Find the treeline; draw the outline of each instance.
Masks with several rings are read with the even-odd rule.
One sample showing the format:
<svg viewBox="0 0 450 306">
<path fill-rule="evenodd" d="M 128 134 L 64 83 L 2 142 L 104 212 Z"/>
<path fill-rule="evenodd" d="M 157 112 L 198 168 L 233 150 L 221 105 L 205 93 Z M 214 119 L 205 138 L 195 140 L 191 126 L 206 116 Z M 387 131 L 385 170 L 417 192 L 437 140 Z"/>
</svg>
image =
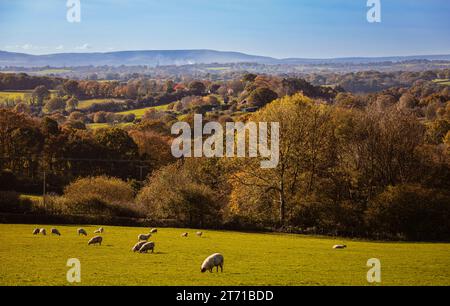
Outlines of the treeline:
<svg viewBox="0 0 450 306">
<path fill-rule="evenodd" d="M 435 121 L 423 121 L 416 116 L 414 109 L 399 107 L 402 102 L 381 108 L 373 101 L 360 108 L 328 104 L 297 94 L 276 100 L 249 117 L 249 121 L 276 122 L 281 123 L 280 162 L 276 169 L 260 169 L 260 159 L 189 159 L 174 161 L 169 153 L 169 130 L 171 123 L 167 118 L 145 120 L 135 129 L 128 131 L 113 129 L 96 132 L 78 131 L 59 127 L 48 119 L 42 120 L 4 110 L 0 112 L 0 125 L 3 162 L 2 189 L 12 190 L 21 186 L 5 186 L 23 173 L 33 177 L 43 168 L 58 179 L 70 177 L 72 182 L 60 188 L 60 195 L 47 198 L 46 207 L 37 209 L 52 214 L 79 214 L 147 218 L 151 220 L 171 220 L 179 226 L 245 229 L 269 228 L 290 232 L 390 239 L 427 240 L 447 240 L 450 233 L 450 137 L 448 124 L 450 120 L 449 101 L 436 114 Z M 133 162 L 143 160 L 138 166 L 149 165 L 149 176 L 143 185 L 136 182 L 138 174 L 127 164 L 115 164 L 119 160 Z M 447 124 L 435 138 L 429 136 L 434 129 L 432 122 L 442 121 Z M 110 160 L 107 166 L 102 166 L 102 159 Z M 10 204 L 2 210 L 13 209 Z M 92 159 L 89 163 L 78 159 Z M 77 175 L 85 178 L 74 180 Z M 31 206 L 30 212 L 37 211 Z M 154 158 L 154 163 L 146 163 Z"/>
<path fill-rule="evenodd" d="M 45 86 L 50 89 L 54 89 L 55 88 L 63 83 L 63 79 L 59 78 L 50 77 L 42 76 L 30 76 L 24 73 L 15 74 L 11 73 L 0 73 L 0 90 L 32 90 L 39 86 Z"/>
<path fill-rule="evenodd" d="M 371 71 L 364 71 L 341 74 L 343 73 L 315 73 L 304 76 L 307 81 L 317 86 L 324 85 L 333 85 L 342 87 L 346 91 L 354 93 L 373 93 L 388 89 L 392 87 L 409 87 L 417 82 L 430 81 L 437 79 L 450 79 L 450 69 L 443 69 L 441 70 L 431 70 L 418 72 L 404 71 L 389 72 Z"/>
<path fill-rule="evenodd" d="M 274 76 L 250 74 L 245 74 L 239 79 L 221 82 L 213 82 L 205 80 L 188 80 L 176 83 L 172 80 L 156 80 L 143 78 L 135 79 L 122 83 L 115 81 L 110 82 L 86 80 L 67 80 L 55 79 L 55 84 L 48 88 L 44 85 L 38 85 L 32 90 L 29 101 L 22 101 L 18 98 L 4 106 L 39 117 L 50 116 L 59 123 L 69 125 L 75 128 L 84 129 L 86 124 L 93 123 L 132 123 L 136 119 L 130 115 L 124 116 L 115 113 L 148 107 L 167 106 L 166 112 L 179 115 L 195 112 L 204 114 L 219 110 L 223 110 L 225 115 L 230 116 L 239 111 L 255 110 L 280 97 L 301 92 L 309 97 L 321 99 L 330 103 L 342 89 L 334 87 L 315 86 L 300 78 L 283 78 Z M 88 99 L 103 99 L 87 107 L 79 108 L 79 101 Z M 26 88 L 31 85 L 25 82 L 19 87 Z M 75 117 L 83 118 L 82 122 L 71 120 Z M 13 82 L 21 82 L 16 77 Z M 81 112 L 84 116 L 77 115 Z"/>
<path fill-rule="evenodd" d="M 52 97 L 46 87 L 41 85 L 34 90 L 32 107 L 48 109 L 49 105 L 61 105 L 61 111 L 36 114 L 17 107 L 13 109 L 0 109 L 0 185 L 1 195 L 0 212 L 24 213 L 105 215 L 170 221 L 180 226 L 246 229 L 270 228 L 288 232 L 365 237 L 385 239 L 448 240 L 450 230 L 450 88 L 420 79 L 406 87 L 400 86 L 365 95 L 351 94 L 338 87 L 314 86 L 304 79 L 247 74 L 241 78 L 224 82 L 191 80 L 180 84 L 169 80 L 134 80 L 127 83 L 65 80 L 60 85 L 61 94 Z M 193 114 L 204 113 L 205 124 L 209 121 L 227 122 L 234 121 L 281 122 L 280 164 L 276 169 L 262 170 L 258 159 L 196 159 L 174 160 L 170 152 L 172 124 L 179 120 L 177 115 L 183 114 L 183 120 L 192 124 Z M 119 118 L 115 112 L 148 100 L 154 105 L 156 96 L 170 100 L 177 98 L 165 111 L 151 109 L 141 119 L 125 129 L 115 127 L 98 130 L 86 130 L 86 123 L 97 122 L 134 121 L 134 116 Z M 98 89 L 112 95 L 117 94 L 136 97 L 123 102 L 109 103 L 104 110 L 95 105 L 86 111 L 77 110 L 77 100 L 88 93 L 94 97 Z M 47 192 L 55 194 L 46 198 L 46 205 L 34 204 L 20 197 L 20 193 L 41 193 L 45 178 Z M 248 107 L 257 108 L 257 113 L 243 112 Z"/>
<path fill-rule="evenodd" d="M 48 117 L 42 119 L 8 109 L 0 109 L 0 167 L 8 179 L 2 180 L 2 184 L 7 184 L 8 187 L 1 187 L 2 190 L 14 190 L 26 193 L 42 193 L 42 185 L 45 174 L 48 187 L 48 191 L 59 192 L 71 181 L 80 176 L 101 175 L 113 176 L 126 180 L 138 180 L 154 170 L 171 161 L 169 138 L 162 133 L 154 133 L 143 125 L 128 131 L 117 128 L 94 130 L 79 129 L 70 125 L 59 125 L 57 121 Z M 165 135 L 170 131 L 164 130 Z M 11 173 L 12 178 L 6 174 Z"/>
</svg>

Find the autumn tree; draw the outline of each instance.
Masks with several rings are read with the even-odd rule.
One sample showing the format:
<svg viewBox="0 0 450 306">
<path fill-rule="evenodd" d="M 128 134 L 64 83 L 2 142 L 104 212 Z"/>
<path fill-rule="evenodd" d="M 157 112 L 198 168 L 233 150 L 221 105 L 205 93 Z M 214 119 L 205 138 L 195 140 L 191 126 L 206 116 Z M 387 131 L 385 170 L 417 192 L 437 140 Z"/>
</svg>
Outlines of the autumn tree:
<svg viewBox="0 0 450 306">
<path fill-rule="evenodd" d="M 296 95 L 291 97 L 286 97 L 273 102 L 249 120 L 253 122 L 279 122 L 281 127 L 280 136 L 280 153 L 278 166 L 274 169 L 261 169 L 259 159 L 233 160 L 232 166 L 236 169 L 232 178 L 233 188 L 230 205 L 235 212 L 241 212 L 248 209 L 255 210 L 258 205 L 262 211 L 277 211 L 276 218 L 278 224 L 285 224 L 288 212 L 292 211 L 299 199 L 299 194 L 309 195 L 317 186 L 319 173 L 325 170 L 328 164 L 329 156 L 332 152 L 332 130 L 328 123 L 331 114 L 326 106 L 315 105 L 313 101 L 301 95 Z M 267 207 L 273 207 L 268 210 Z"/>
<path fill-rule="evenodd" d="M 206 87 L 203 82 L 198 81 L 194 81 L 190 83 L 188 87 L 190 91 L 193 95 L 197 95 L 200 96 L 204 94 L 206 90 Z"/>
<path fill-rule="evenodd" d="M 160 219 L 175 219 L 180 225 L 198 227 L 208 226 L 213 227 L 220 222 L 220 201 L 217 195 L 209 185 L 211 182 L 205 183 L 197 176 L 202 174 L 197 167 L 196 171 L 192 173 L 192 168 L 186 167 L 181 160 L 173 164 L 169 165 L 156 172 L 149 179 L 148 185 L 144 187 L 137 197 L 137 203 L 147 214 L 149 218 Z"/>
<path fill-rule="evenodd" d="M 66 102 L 61 98 L 56 96 L 47 101 L 47 102 L 44 107 L 44 111 L 47 113 L 51 113 L 57 111 L 63 111 L 66 107 Z"/>
<path fill-rule="evenodd" d="M 32 98 L 33 104 L 37 105 L 38 106 L 42 106 L 44 105 L 44 101 L 50 97 L 50 93 L 48 89 L 43 85 L 39 86 L 38 86 L 33 90 L 32 94 Z"/>
<path fill-rule="evenodd" d="M 77 109 L 79 102 L 77 98 L 75 97 L 71 97 L 70 99 L 66 101 L 66 109 L 70 112 L 71 112 Z"/>
<path fill-rule="evenodd" d="M 250 93 L 250 94 L 247 98 L 247 102 L 249 105 L 261 107 L 271 102 L 276 99 L 278 97 L 276 93 L 270 89 L 268 88 L 262 87 L 256 89 Z"/>
</svg>

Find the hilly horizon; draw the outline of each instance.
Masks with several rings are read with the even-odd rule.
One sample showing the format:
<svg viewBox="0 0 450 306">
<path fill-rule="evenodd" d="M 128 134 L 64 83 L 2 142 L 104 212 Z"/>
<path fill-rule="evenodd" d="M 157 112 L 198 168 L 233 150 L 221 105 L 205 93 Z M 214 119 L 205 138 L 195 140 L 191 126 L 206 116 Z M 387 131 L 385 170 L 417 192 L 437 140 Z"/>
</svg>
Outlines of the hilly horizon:
<svg viewBox="0 0 450 306">
<path fill-rule="evenodd" d="M 427 55 L 372 57 L 345 57 L 317 59 L 311 58 L 289 58 L 281 59 L 265 56 L 252 55 L 240 52 L 211 50 L 207 49 L 195 49 L 191 50 L 155 50 L 127 51 L 80 53 L 58 53 L 42 55 L 36 55 L 4 51 L 0 51 L 0 66 L 4 67 L 9 66 L 24 67 L 28 68 L 48 66 L 57 67 L 98 66 L 136 66 L 140 65 L 153 66 L 159 66 L 203 64 L 253 63 L 273 65 L 332 64 L 340 64 L 351 63 L 355 64 L 385 62 L 396 62 L 416 60 L 450 60 L 450 54 L 436 55 Z"/>
</svg>

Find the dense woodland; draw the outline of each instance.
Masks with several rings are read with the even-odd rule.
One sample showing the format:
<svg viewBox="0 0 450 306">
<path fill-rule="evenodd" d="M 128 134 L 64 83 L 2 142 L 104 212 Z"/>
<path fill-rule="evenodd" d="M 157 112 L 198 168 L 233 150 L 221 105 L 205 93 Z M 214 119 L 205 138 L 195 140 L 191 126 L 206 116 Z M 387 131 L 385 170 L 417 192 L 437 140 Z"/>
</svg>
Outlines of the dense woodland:
<svg viewBox="0 0 450 306">
<path fill-rule="evenodd" d="M 450 79 L 449 69 L 420 72 L 359 72 L 344 74 L 328 73 L 299 76 L 240 73 L 234 79 L 220 80 L 185 78 L 150 78 L 138 75 L 128 80 L 79 80 L 18 74 L 0 74 L 0 90 L 29 90 L 32 96 L 27 100 L 19 98 L 5 101 L 0 109 L 0 210 L 5 213 L 73 215 L 105 215 L 158 220 L 172 220 L 181 226 L 256 229 L 270 228 L 288 232 L 366 237 L 383 239 L 446 240 L 450 235 L 450 94 L 450 87 L 436 83 L 434 79 Z M 169 151 L 174 136 L 170 132 L 172 124 L 180 120 L 192 123 L 194 113 L 203 113 L 206 122 L 252 121 L 281 122 L 280 165 L 275 169 L 261 170 L 258 159 L 191 159 L 175 160 Z M 29 202 L 19 194 L 42 194 L 45 180 L 46 201 Z M 80 108 L 80 101 L 89 99 L 109 99 L 109 101 Z M 147 108 L 142 118 L 118 112 Z M 105 128 L 93 129 L 90 125 L 109 122 Z"/>
</svg>

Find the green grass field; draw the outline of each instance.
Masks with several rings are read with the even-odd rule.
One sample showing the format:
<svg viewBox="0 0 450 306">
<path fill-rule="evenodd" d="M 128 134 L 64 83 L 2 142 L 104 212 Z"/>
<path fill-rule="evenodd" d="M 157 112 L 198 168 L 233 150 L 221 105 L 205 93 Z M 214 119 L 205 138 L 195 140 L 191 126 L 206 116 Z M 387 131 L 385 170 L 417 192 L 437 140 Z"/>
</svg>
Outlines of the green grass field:
<svg viewBox="0 0 450 306">
<path fill-rule="evenodd" d="M 121 123 L 113 125 L 108 123 L 93 123 L 91 124 L 87 124 L 87 128 L 93 130 L 109 128 L 113 127 L 124 128 L 128 127 L 133 125 L 133 123 Z"/>
<path fill-rule="evenodd" d="M 172 229 L 162 229 L 150 239 L 156 243 L 155 254 L 141 254 L 130 252 L 137 239 L 137 235 L 149 231 L 143 228 L 105 227 L 103 246 L 87 246 L 88 237 L 79 237 L 76 233 L 77 226 L 57 226 L 63 236 L 33 236 L 32 231 L 37 225 L 0 225 L 0 285 L 69 285 L 65 276 L 69 269 L 66 265 L 68 258 L 78 258 L 81 263 L 81 285 L 193 285 L 197 286 L 212 285 L 367 285 L 366 275 L 369 268 L 365 266 L 369 258 L 381 259 L 382 269 L 382 285 L 450 285 L 450 244 L 404 243 L 378 243 L 358 241 L 347 241 L 282 234 L 260 234 L 214 231 L 204 231 L 203 239 L 195 236 L 195 230 Z M 216 251 L 222 253 L 225 258 L 224 273 L 200 273 L 200 265 L 205 258 Z M 345 250 L 332 250 L 334 244 L 345 242 L 349 247 Z M 84 226 L 91 238 L 96 227 Z M 179 235 L 186 230 L 191 234 L 187 239 Z M 51 226 L 45 226 L 49 232 Z"/>
<path fill-rule="evenodd" d="M 25 99 L 27 96 L 27 98 L 31 95 L 32 91 L 0 91 L 0 100 L 1 98 L 14 99 L 18 99 L 16 98 Z"/>
<path fill-rule="evenodd" d="M 64 69 L 60 68 L 62 69 L 46 69 L 35 72 L 32 74 L 43 75 L 57 74 L 62 73 L 69 73 L 73 71 L 68 69 Z"/>
<path fill-rule="evenodd" d="M 169 105 L 163 105 L 159 106 L 156 106 L 139 109 L 136 109 L 117 113 L 123 115 L 133 114 L 135 115 L 137 119 L 141 119 L 145 114 L 148 111 L 152 109 L 154 109 L 158 111 L 163 111 L 167 110 Z"/>
<path fill-rule="evenodd" d="M 0 91 L 0 104 L 3 104 L 7 102 L 12 103 L 10 102 L 15 102 L 16 100 L 20 100 L 26 103 L 30 102 L 33 90 L 19 90 L 17 91 Z M 56 90 L 50 90 L 50 92 L 51 96 L 57 95 L 56 94 Z"/>
<path fill-rule="evenodd" d="M 450 86 L 450 79 L 436 79 L 432 81 L 434 82 L 441 85 Z"/>
<path fill-rule="evenodd" d="M 229 67 L 208 67 L 210 68 L 206 68 L 206 70 L 215 71 L 224 71 L 232 69 Z"/>
<path fill-rule="evenodd" d="M 125 100 L 113 99 L 88 99 L 90 100 L 85 100 L 79 101 L 78 108 L 81 109 L 85 109 L 93 105 L 94 104 L 100 104 L 110 102 L 112 101 L 117 102 L 119 103 L 124 101 Z"/>
<path fill-rule="evenodd" d="M 16 101 L 20 100 L 25 102 L 29 102 L 31 95 L 32 91 L 0 91 L 0 106 L 8 104 L 9 105 L 15 105 Z"/>
</svg>

